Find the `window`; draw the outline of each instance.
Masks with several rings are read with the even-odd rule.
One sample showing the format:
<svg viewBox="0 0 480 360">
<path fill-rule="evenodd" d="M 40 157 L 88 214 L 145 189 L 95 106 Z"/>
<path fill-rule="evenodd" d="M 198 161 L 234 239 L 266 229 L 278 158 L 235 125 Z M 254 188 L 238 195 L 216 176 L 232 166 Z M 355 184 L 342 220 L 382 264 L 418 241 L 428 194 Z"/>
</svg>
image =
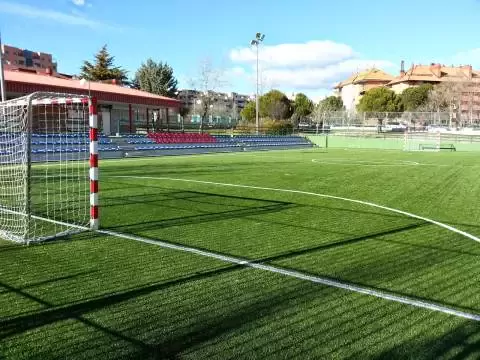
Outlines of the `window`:
<svg viewBox="0 0 480 360">
<path fill-rule="evenodd" d="M 42 66 L 38 63 L 34 63 L 34 66 L 38 68 L 39 68 Z"/>
<path fill-rule="evenodd" d="M 26 63 L 22 60 L 18 60 L 18 64 L 20 65 L 24 65 Z"/>
</svg>

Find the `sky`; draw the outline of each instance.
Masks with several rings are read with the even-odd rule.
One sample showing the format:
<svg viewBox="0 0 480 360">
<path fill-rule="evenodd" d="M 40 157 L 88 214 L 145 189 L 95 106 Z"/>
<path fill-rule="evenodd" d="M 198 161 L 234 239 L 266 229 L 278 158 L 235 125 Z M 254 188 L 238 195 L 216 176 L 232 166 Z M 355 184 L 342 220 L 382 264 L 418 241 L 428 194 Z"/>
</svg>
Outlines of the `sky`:
<svg viewBox="0 0 480 360">
<path fill-rule="evenodd" d="M 78 74 L 83 60 L 92 60 L 94 54 L 106 43 L 117 64 L 127 70 L 131 78 L 142 62 L 149 58 L 165 62 L 172 66 L 181 88 L 190 88 L 193 80 L 198 80 L 201 65 L 207 58 L 214 68 L 222 73 L 223 80 L 216 90 L 228 92 L 232 91 L 250 95 L 255 93 L 256 75 L 256 52 L 249 44 L 258 31 L 266 35 L 259 49 L 261 93 L 276 87 L 290 96 L 301 91 L 316 100 L 330 94 L 334 85 L 357 71 L 374 66 L 397 76 L 400 68 L 400 62 L 404 60 L 407 68 L 414 64 L 442 63 L 446 65 L 459 65 L 470 64 L 480 70 L 480 0 L 404 0 L 400 1 L 380 0 L 339 0 L 335 1 L 315 0 L 253 0 L 231 1 L 207 0 L 0 0 L 0 29 L 4 43 L 26 49 L 51 53 L 57 61 L 59 72 Z"/>
</svg>

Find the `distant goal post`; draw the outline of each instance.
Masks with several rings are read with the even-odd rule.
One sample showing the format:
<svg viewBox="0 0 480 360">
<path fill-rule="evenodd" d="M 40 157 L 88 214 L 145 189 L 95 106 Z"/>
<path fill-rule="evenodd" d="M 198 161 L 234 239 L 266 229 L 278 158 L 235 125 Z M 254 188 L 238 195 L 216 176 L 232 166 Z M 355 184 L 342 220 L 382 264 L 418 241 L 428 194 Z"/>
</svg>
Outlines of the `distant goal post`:
<svg viewBox="0 0 480 360">
<path fill-rule="evenodd" d="M 407 129 L 404 133 L 404 138 L 403 151 L 432 151 L 437 152 L 441 150 L 442 146 L 442 140 L 440 132 L 430 133 L 423 133 L 411 132 Z"/>
<path fill-rule="evenodd" d="M 99 138 L 96 99 L 84 96 L 56 93 L 39 92 L 0 103 L 0 238 L 22 243 L 38 242 L 61 237 L 77 232 L 99 227 L 98 166 L 98 142 Z"/>
</svg>

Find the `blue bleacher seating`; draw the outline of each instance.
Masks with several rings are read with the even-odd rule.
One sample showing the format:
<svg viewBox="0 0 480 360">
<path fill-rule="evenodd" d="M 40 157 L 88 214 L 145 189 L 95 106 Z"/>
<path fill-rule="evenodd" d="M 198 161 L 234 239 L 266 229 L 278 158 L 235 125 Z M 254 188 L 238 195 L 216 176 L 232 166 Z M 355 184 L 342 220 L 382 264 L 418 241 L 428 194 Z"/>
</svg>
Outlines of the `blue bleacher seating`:
<svg viewBox="0 0 480 360">
<path fill-rule="evenodd" d="M 285 147 L 312 146 L 310 142 L 304 137 L 292 135 L 283 136 L 279 135 L 213 135 L 198 136 L 194 134 L 178 134 L 172 133 L 168 136 L 163 133 L 159 133 L 154 136 L 136 135 L 129 135 L 121 137 L 123 142 L 119 143 L 104 135 L 99 136 L 99 152 L 126 151 L 134 150 L 139 151 L 202 149 L 214 149 L 248 147 L 254 148 Z M 57 153 L 68 153 L 88 151 L 89 142 L 88 133 L 82 133 L 80 134 L 32 134 L 32 151 L 34 154 Z M 12 136 L 12 134 L 0 134 L 0 141 L 11 143 L 16 143 L 23 140 L 23 136 Z M 4 150 L 0 155 L 8 155 Z"/>
</svg>

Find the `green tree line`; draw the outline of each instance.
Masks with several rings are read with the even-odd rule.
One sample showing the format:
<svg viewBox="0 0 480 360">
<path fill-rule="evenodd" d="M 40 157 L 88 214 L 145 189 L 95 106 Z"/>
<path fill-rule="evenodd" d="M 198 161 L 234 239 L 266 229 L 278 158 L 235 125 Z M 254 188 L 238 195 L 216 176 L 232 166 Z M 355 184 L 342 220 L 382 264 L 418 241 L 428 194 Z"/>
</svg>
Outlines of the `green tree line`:
<svg viewBox="0 0 480 360">
<path fill-rule="evenodd" d="M 176 97 L 178 82 L 174 74 L 173 68 L 167 63 L 161 61 L 157 62 L 150 58 L 140 65 L 132 78 L 128 78 L 128 72 L 121 67 L 115 65 L 115 58 L 110 54 L 106 44 L 94 55 L 94 61 L 85 60 L 80 70 L 80 77 L 90 81 L 98 81 L 115 80 L 124 85 L 162 96 Z M 420 109 L 437 110 L 446 108 L 454 95 L 452 95 L 458 86 L 443 85 L 434 87 L 428 83 L 415 87 L 408 88 L 398 95 L 389 88 L 381 87 L 369 90 L 361 97 L 356 109 L 361 112 L 392 112 L 415 111 Z M 296 125 L 317 111 L 324 112 L 345 110 L 345 108 L 340 97 L 334 96 L 327 97 L 316 104 L 303 93 L 298 93 L 292 101 L 282 91 L 274 89 L 259 97 L 259 115 L 262 119 L 273 122 L 287 119 Z M 255 102 L 248 102 L 241 113 L 242 118 L 248 122 L 254 122 L 256 118 Z M 212 89 L 204 89 L 205 94 Z"/>
</svg>

